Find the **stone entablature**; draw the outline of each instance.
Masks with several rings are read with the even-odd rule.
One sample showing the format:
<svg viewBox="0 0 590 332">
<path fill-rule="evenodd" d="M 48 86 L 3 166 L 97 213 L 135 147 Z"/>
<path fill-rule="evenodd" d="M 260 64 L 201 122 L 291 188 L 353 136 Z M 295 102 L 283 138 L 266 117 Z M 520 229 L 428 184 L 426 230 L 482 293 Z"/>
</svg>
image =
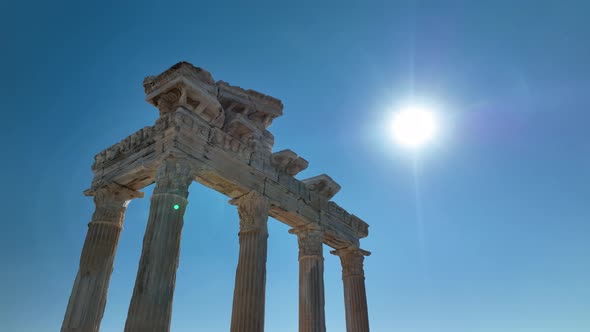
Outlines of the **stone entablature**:
<svg viewBox="0 0 590 332">
<path fill-rule="evenodd" d="M 271 216 L 294 227 L 309 224 L 321 225 L 326 228 L 326 244 L 338 249 L 344 246 L 357 245 L 359 239 L 368 236 L 368 225 L 330 200 L 339 191 L 341 187 L 326 174 L 299 181 L 293 176 L 308 167 L 308 162 L 289 149 L 272 153 L 268 147 L 256 153 L 257 146 L 252 140 L 265 141 L 271 147 L 274 140 L 266 139 L 273 136 L 258 121 L 261 117 L 255 116 L 252 120 L 247 116 L 236 117 L 228 115 L 239 107 L 238 114 L 251 115 L 262 113 L 272 119 L 282 114 L 282 104 L 277 99 L 255 92 L 231 86 L 221 80 L 216 86 L 209 72 L 182 62 L 159 76 L 146 78 L 145 83 L 148 101 L 157 105 L 157 98 L 171 89 L 190 92 L 192 100 L 205 101 L 210 105 L 215 105 L 224 119 L 234 119 L 224 122 L 223 126 L 211 121 L 212 116 L 205 116 L 184 104 L 178 104 L 173 112 L 163 112 L 153 127 L 144 128 L 97 155 L 93 167 L 95 174 L 94 183 L 113 182 L 137 190 L 154 182 L 156 165 L 163 159 L 171 155 L 190 159 L 199 170 L 195 180 L 234 198 L 254 190 L 262 193 L 272 201 Z M 238 118 L 245 124 L 241 127 L 235 124 Z M 253 133 L 256 138 L 244 138 Z"/>
<path fill-rule="evenodd" d="M 347 331 L 369 331 L 364 278 L 363 257 L 369 253 L 359 248 L 359 240 L 368 235 L 368 225 L 331 200 L 342 187 L 326 173 L 299 181 L 295 176 L 308 167 L 309 162 L 289 149 L 272 153 L 274 137 L 267 128 L 275 118 L 282 115 L 283 106 L 280 100 L 252 90 L 246 90 L 221 81 L 215 82 L 209 72 L 182 61 L 158 76 L 147 77 L 144 81 L 146 100 L 159 109 L 159 117 L 153 126 L 145 127 L 95 156 L 93 185 L 84 194 L 94 196 L 96 209 L 89 226 L 79 268 L 62 327 L 62 332 L 98 332 L 105 306 L 108 287 L 119 237 L 129 200 L 144 196 L 139 190 L 155 182 L 137 277 L 125 327 L 125 332 L 169 331 L 184 214 L 188 204 L 189 186 L 196 181 L 230 197 L 230 203 L 237 206 L 240 220 L 240 245 L 230 332 L 264 332 L 265 289 L 268 229 L 266 220 L 270 216 L 292 227 L 291 233 L 297 235 L 299 247 L 299 332 L 325 332 L 323 264 L 323 243 L 333 248 L 342 261 L 347 325 Z"/>
</svg>

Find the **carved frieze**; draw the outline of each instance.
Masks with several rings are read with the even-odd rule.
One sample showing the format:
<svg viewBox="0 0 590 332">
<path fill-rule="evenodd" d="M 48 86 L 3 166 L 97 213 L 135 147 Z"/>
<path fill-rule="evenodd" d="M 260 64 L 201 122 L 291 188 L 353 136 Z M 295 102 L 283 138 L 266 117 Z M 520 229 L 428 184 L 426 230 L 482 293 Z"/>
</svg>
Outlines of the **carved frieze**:
<svg viewBox="0 0 590 332">
<path fill-rule="evenodd" d="M 345 210 L 330 200 L 325 206 L 322 211 L 321 215 L 324 222 L 329 224 L 340 223 L 353 230 L 356 235 L 361 238 L 368 236 L 368 225 L 362 220 L 354 215 L 350 214 Z"/>
<path fill-rule="evenodd" d="M 209 139 L 209 143 L 215 146 L 217 146 L 228 152 L 235 154 L 242 160 L 249 161 L 250 156 L 252 151 L 245 143 L 238 139 L 221 130 L 216 128 L 212 128 Z"/>
<path fill-rule="evenodd" d="M 157 169 L 156 182 L 156 192 L 166 192 L 186 195 L 193 173 L 187 165 L 166 159 L 162 167 L 157 167 L 166 156 L 192 155 L 201 166 L 210 167 L 209 172 L 200 175 L 199 181 L 234 197 L 256 190 L 272 203 L 275 215 L 291 226 L 308 224 L 323 228 L 323 241 L 337 248 L 358 243 L 358 239 L 368 235 L 368 224 L 329 200 L 340 190 L 340 186 L 326 174 L 300 181 L 294 177 L 308 167 L 308 162 L 289 149 L 273 153 L 274 137 L 266 128 L 274 118 L 282 115 L 283 105 L 279 100 L 252 90 L 246 90 L 221 81 L 216 83 L 208 72 L 187 63 L 179 63 L 159 75 L 146 78 L 144 84 L 147 100 L 160 109 L 161 115 L 152 127 L 146 127 L 97 155 L 93 167 L 95 171 L 95 184 L 102 180 L 117 181 L 135 188 L 152 183 Z M 312 235 L 306 236 L 300 240 L 307 244 Z M 303 249 L 304 253 L 312 250 Z M 109 216 L 115 218 L 117 213 Z"/>
<path fill-rule="evenodd" d="M 108 148 L 95 156 L 95 163 L 93 164 L 92 169 L 97 169 L 115 160 L 122 158 L 132 152 L 154 143 L 154 127 L 144 127 L 144 128 L 127 137 L 122 141 Z"/>
</svg>

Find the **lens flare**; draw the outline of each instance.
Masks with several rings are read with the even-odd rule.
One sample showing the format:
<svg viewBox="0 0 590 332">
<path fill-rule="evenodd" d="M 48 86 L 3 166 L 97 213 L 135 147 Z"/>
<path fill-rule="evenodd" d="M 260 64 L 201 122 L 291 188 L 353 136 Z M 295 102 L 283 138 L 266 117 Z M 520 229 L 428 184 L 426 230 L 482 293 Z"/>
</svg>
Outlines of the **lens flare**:
<svg viewBox="0 0 590 332">
<path fill-rule="evenodd" d="M 435 136 L 437 129 L 437 121 L 432 111 L 425 107 L 419 106 L 410 106 L 402 109 L 394 114 L 391 123 L 391 132 L 393 137 L 401 146 L 412 149 L 416 149 L 423 146 L 430 141 Z"/>
</svg>

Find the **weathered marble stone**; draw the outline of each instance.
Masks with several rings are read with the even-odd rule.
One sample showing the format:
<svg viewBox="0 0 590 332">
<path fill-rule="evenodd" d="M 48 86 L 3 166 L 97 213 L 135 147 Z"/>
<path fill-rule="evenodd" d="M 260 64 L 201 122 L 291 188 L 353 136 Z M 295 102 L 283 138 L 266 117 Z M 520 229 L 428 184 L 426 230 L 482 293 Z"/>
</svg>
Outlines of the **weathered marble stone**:
<svg viewBox="0 0 590 332">
<path fill-rule="evenodd" d="M 268 129 L 274 120 L 282 115 L 284 105 L 276 98 L 213 79 L 210 72 L 181 61 L 159 75 L 146 77 L 143 83 L 147 101 L 159 109 L 159 117 L 152 126 L 147 126 L 96 155 L 92 169 L 94 176 L 89 194 L 95 196 L 97 209 L 90 224 L 78 272 L 61 331 L 98 331 L 104 310 L 108 285 L 124 213 L 129 200 L 142 195 L 136 191 L 156 182 L 156 187 L 151 200 L 150 215 L 144 238 L 142 254 L 124 331 L 169 331 L 184 212 L 187 205 L 188 186 L 194 180 L 232 198 L 240 216 L 240 246 L 231 323 L 231 332 L 255 332 L 264 330 L 264 315 L 267 242 L 267 217 L 272 217 L 292 227 L 291 232 L 298 235 L 300 272 L 299 317 L 300 332 L 325 332 L 322 244 L 335 248 L 345 265 L 345 296 L 349 331 L 368 331 L 364 285 L 358 277 L 358 257 L 342 250 L 359 247 L 361 238 L 368 236 L 368 224 L 331 200 L 341 187 L 326 174 L 302 180 L 294 177 L 309 166 L 309 162 L 288 149 L 273 153 L 274 136 Z"/>
<path fill-rule="evenodd" d="M 324 267 L 323 248 L 322 244 L 323 238 L 323 233 L 320 229 L 313 227 L 300 227 L 290 230 L 289 232 L 298 236 L 299 249 L 299 332 L 325 332 L 325 309 L 324 286 Z"/>
<path fill-rule="evenodd" d="M 369 324 L 367 303 L 365 285 L 365 278 L 363 266 L 364 257 L 370 255 L 370 252 L 353 247 L 331 251 L 331 253 L 340 257 L 342 266 L 342 277 L 343 281 L 347 332 L 369 332 Z"/>
<path fill-rule="evenodd" d="M 292 177 L 299 173 L 307 168 L 309 164 L 308 161 L 298 156 L 292 150 L 287 149 L 272 154 L 272 163 L 279 171 L 284 173 Z"/>
<path fill-rule="evenodd" d="M 84 193 L 89 196 L 93 196 L 96 208 L 91 221 L 88 225 L 88 231 L 80 259 L 80 265 L 69 301 L 61 331 L 66 332 L 80 331 L 91 332 L 99 331 L 100 324 L 105 308 L 109 283 L 113 268 L 113 264 L 118 242 L 124 219 L 126 209 L 131 199 L 143 197 L 143 193 L 131 190 L 116 184 L 109 184 L 95 190 L 89 190 Z"/>
<path fill-rule="evenodd" d="M 309 190 L 318 194 L 328 200 L 335 196 L 335 194 L 339 192 L 341 188 L 339 184 L 335 182 L 332 178 L 325 174 L 306 179 L 302 181 Z"/>
<path fill-rule="evenodd" d="M 180 242 L 183 223 L 183 217 L 187 204 L 188 188 L 193 179 L 191 166 L 183 161 L 172 159 L 165 159 L 157 172 L 156 179 L 156 187 L 152 196 L 149 219 L 144 239 L 138 273 L 125 327 L 125 332 L 162 331 L 169 331 L 176 275 L 180 250 Z"/>
<path fill-rule="evenodd" d="M 265 295 L 267 251 L 267 240 L 268 236 L 267 223 L 270 205 L 269 200 L 257 192 L 251 192 L 243 196 L 232 200 L 231 203 L 237 206 L 240 219 L 240 230 L 239 234 L 240 250 L 236 275 L 233 304 L 231 326 L 230 331 L 235 332 L 247 331 L 258 332 L 264 331 Z"/>
</svg>

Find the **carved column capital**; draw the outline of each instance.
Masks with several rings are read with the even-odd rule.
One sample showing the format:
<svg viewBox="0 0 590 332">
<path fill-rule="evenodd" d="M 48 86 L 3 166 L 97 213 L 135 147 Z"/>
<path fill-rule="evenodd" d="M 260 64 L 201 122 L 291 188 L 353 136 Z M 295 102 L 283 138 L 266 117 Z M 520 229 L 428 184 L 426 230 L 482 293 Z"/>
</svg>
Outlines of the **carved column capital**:
<svg viewBox="0 0 590 332">
<path fill-rule="evenodd" d="M 188 197 L 188 189 L 193 179 L 193 171 L 192 166 L 188 161 L 172 158 L 168 158 L 163 160 L 156 173 L 156 187 L 154 190 L 154 194 L 171 194 L 184 197 Z"/>
<path fill-rule="evenodd" d="M 254 191 L 249 192 L 249 193 L 234 199 L 230 200 L 230 204 L 237 206 L 240 222 L 240 233 L 243 233 L 251 231 L 262 230 L 267 232 L 267 222 L 270 206 L 270 201 L 262 195 Z"/>
<path fill-rule="evenodd" d="M 299 250 L 299 259 L 310 257 L 323 258 L 323 245 L 324 233 L 320 228 L 314 227 L 302 226 L 304 227 L 297 227 L 290 230 L 289 229 L 289 233 L 296 234 L 298 238 Z"/>
<path fill-rule="evenodd" d="M 364 277 L 364 271 L 363 267 L 364 257 L 372 254 L 368 251 L 363 250 L 357 247 L 348 247 L 346 248 L 331 251 L 331 253 L 335 255 L 340 257 L 342 266 L 342 272 L 343 278 L 354 276 Z"/>
<path fill-rule="evenodd" d="M 98 188 L 85 190 L 84 194 L 87 196 L 93 196 L 95 204 L 95 211 L 92 217 L 91 223 L 103 223 L 116 225 L 122 227 L 125 211 L 130 201 L 135 198 L 140 198 L 144 196 L 144 193 L 136 191 L 114 183 L 108 183 Z"/>
</svg>

